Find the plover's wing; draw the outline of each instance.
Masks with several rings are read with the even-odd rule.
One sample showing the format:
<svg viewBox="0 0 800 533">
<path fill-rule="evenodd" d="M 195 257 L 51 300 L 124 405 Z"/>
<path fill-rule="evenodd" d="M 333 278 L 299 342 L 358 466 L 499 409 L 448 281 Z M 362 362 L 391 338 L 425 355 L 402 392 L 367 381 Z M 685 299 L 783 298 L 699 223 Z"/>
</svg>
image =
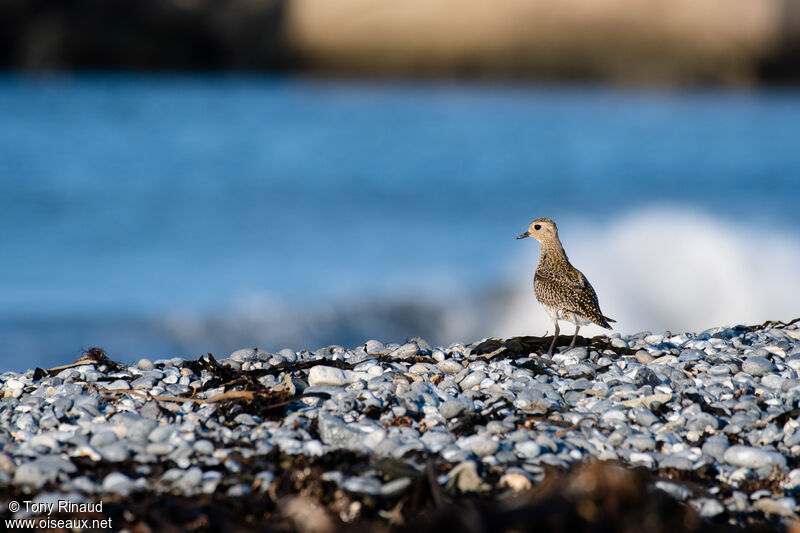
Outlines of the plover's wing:
<svg viewBox="0 0 800 533">
<path fill-rule="evenodd" d="M 555 270 L 549 272 L 549 276 L 556 281 L 577 288 L 583 288 L 587 282 L 582 273 L 573 267 L 572 268 Z"/>
<path fill-rule="evenodd" d="M 580 312 L 596 324 L 605 328 L 612 329 L 608 322 L 615 322 L 614 320 L 604 316 L 600 308 L 597 296 L 592 286 L 586 278 L 581 274 L 585 283 L 582 291 L 576 291 L 576 297 L 581 306 Z"/>
<path fill-rule="evenodd" d="M 578 279 L 583 283 L 578 282 L 575 276 L 563 276 L 556 272 L 536 272 L 534 283 L 537 297 L 542 303 L 582 315 L 598 325 L 610 329 L 607 318 L 601 312 L 597 296 L 592 286 L 582 273 L 576 270 Z"/>
</svg>

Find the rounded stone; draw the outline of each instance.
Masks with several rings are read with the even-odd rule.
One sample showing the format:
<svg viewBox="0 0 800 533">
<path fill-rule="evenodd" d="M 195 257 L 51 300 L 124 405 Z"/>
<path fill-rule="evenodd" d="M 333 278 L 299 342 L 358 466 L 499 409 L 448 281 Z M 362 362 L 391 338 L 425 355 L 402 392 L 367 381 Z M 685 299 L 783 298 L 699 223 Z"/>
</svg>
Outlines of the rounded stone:
<svg viewBox="0 0 800 533">
<path fill-rule="evenodd" d="M 22 390 L 26 385 L 21 381 L 13 378 L 6 381 L 3 388 L 10 390 Z"/>
<path fill-rule="evenodd" d="M 133 481 L 127 476 L 119 472 L 112 472 L 105 477 L 102 484 L 102 487 L 105 492 L 114 493 L 125 495 L 129 494 L 133 487 Z"/>
<path fill-rule="evenodd" d="M 161 425 L 152 430 L 149 435 L 149 440 L 152 442 L 164 442 L 171 438 L 173 434 L 177 433 L 177 428 L 170 424 L 164 424 L 166 425 Z"/>
<path fill-rule="evenodd" d="M 713 376 L 722 376 L 726 375 L 731 374 L 731 368 L 726 364 L 719 364 L 711 367 L 708 371 L 709 374 Z M 714 501 L 716 500 L 711 500 Z"/>
<path fill-rule="evenodd" d="M 691 497 L 692 493 L 688 488 L 678 484 L 662 480 L 655 483 L 655 487 L 665 492 L 674 498 L 680 501 L 684 501 Z"/>
<path fill-rule="evenodd" d="M 706 499 L 703 503 L 699 510 L 700 515 L 705 518 L 711 518 L 720 514 L 725 510 L 723 506 L 720 502 L 715 499 Z"/>
<path fill-rule="evenodd" d="M 762 376 L 771 373 L 775 368 L 772 362 L 763 357 L 757 356 L 753 356 L 746 359 L 742 364 L 742 371 L 753 376 Z"/>
<path fill-rule="evenodd" d="M 152 370 L 155 368 L 153 363 L 149 359 L 143 358 L 138 361 L 137 366 L 138 369 L 147 371 Z"/>
<path fill-rule="evenodd" d="M 0 472 L 9 473 L 7 474 L 12 474 L 16 471 L 16 466 L 10 456 L 4 453 L 0 452 Z"/>
<path fill-rule="evenodd" d="M 126 460 L 129 455 L 129 449 L 121 442 L 114 442 L 98 449 L 99 452 L 106 461 L 111 462 L 121 462 Z"/>
<path fill-rule="evenodd" d="M 113 382 L 109 384 L 107 388 L 111 390 L 127 390 L 131 388 L 128 382 L 120 379 Z"/>
<path fill-rule="evenodd" d="M 170 453 L 175 448 L 172 444 L 165 442 L 154 442 L 147 445 L 146 452 L 153 455 L 165 455 Z"/>
<path fill-rule="evenodd" d="M 295 351 L 291 349 L 287 348 L 283 348 L 277 353 L 283 358 L 290 362 L 295 362 L 297 359 L 297 355 Z"/>
<path fill-rule="evenodd" d="M 235 351 L 230 354 L 229 359 L 233 361 L 241 362 L 251 360 L 255 358 L 256 354 L 256 349 L 240 349 Z"/>
<path fill-rule="evenodd" d="M 639 435 L 628 437 L 626 442 L 629 447 L 641 452 L 644 451 L 649 451 L 654 449 L 656 444 L 654 440 L 648 436 Z"/>
<path fill-rule="evenodd" d="M 717 461 L 722 461 L 725 452 L 729 446 L 728 438 L 723 434 L 716 434 L 707 438 L 702 447 L 702 452 Z"/>
<path fill-rule="evenodd" d="M 257 419 L 253 416 L 247 413 L 241 413 L 235 417 L 234 422 L 241 425 L 250 426 L 257 425 L 258 423 Z"/>
<path fill-rule="evenodd" d="M 368 340 L 365 344 L 365 349 L 367 353 L 381 352 L 385 350 L 384 344 L 382 342 L 375 340 Z"/>
<path fill-rule="evenodd" d="M 515 445 L 515 449 L 519 456 L 526 458 L 533 458 L 538 456 L 541 452 L 541 448 L 536 442 L 530 441 L 526 441 L 522 442 L 517 442 Z"/>
<path fill-rule="evenodd" d="M 394 359 L 405 359 L 413 357 L 419 354 L 420 350 L 418 345 L 414 343 L 406 343 L 390 353 L 389 356 Z"/>
<path fill-rule="evenodd" d="M 787 477 L 787 481 L 785 482 L 783 487 L 785 490 L 796 491 L 800 488 L 800 469 L 794 469 L 789 472 Z"/>
<path fill-rule="evenodd" d="M 611 347 L 621 349 L 628 348 L 628 343 L 624 339 L 618 338 L 612 338 L 611 341 Z"/>
<path fill-rule="evenodd" d="M 648 409 L 644 407 L 638 407 L 633 409 L 633 417 L 635 422 L 640 425 L 644 427 L 648 427 L 658 422 L 659 418 Z"/>
<path fill-rule="evenodd" d="M 498 442 L 492 439 L 478 435 L 474 435 L 460 439 L 457 444 L 460 448 L 469 450 L 479 457 L 495 454 L 499 446 Z"/>
<path fill-rule="evenodd" d="M 57 455 L 42 456 L 28 463 L 24 463 L 16 468 L 13 480 L 14 484 L 30 485 L 39 488 L 48 482 L 53 481 L 63 472 L 69 474 L 75 473 L 78 470 L 72 462 Z"/>
<path fill-rule="evenodd" d="M 96 448 L 100 447 L 116 442 L 118 439 L 117 435 L 113 431 L 105 430 L 93 435 L 89 442 L 90 445 Z"/>
<path fill-rule="evenodd" d="M 794 498 L 788 497 L 777 499 L 767 497 L 758 499 L 754 504 L 753 507 L 767 514 L 789 517 L 795 517 L 795 511 L 797 507 L 797 503 Z"/>
<path fill-rule="evenodd" d="M 193 447 L 197 454 L 206 455 L 210 455 L 214 452 L 215 448 L 214 444 L 210 441 L 206 439 L 202 439 L 194 442 Z"/>
<path fill-rule="evenodd" d="M 451 359 L 447 359 L 436 364 L 437 368 L 444 374 L 453 375 L 457 374 L 465 368 L 458 362 Z"/>
<path fill-rule="evenodd" d="M 175 487 L 185 492 L 191 492 L 201 483 L 203 472 L 199 467 L 192 467 L 185 472 L 179 480 L 174 483 Z"/>
<path fill-rule="evenodd" d="M 642 452 L 631 452 L 628 458 L 629 463 L 632 465 L 642 465 L 648 468 L 654 468 L 655 464 L 655 460 L 650 454 Z"/>
<path fill-rule="evenodd" d="M 583 360 L 589 357 L 589 353 L 586 347 L 575 347 L 563 353 L 562 355 L 567 358 L 574 358 L 579 360 Z"/>
<path fill-rule="evenodd" d="M 472 372 L 462 379 L 459 385 L 463 391 L 467 391 L 478 385 L 486 378 L 486 374 L 481 371 Z"/>
<path fill-rule="evenodd" d="M 118 423 L 127 426 L 126 437 L 133 441 L 147 441 L 149 435 L 157 426 L 157 421 L 149 418 L 143 418 L 143 417 L 136 420 L 125 421 L 121 420 Z"/>
<path fill-rule="evenodd" d="M 739 466 L 753 470 L 772 465 L 777 465 L 784 468 L 786 467 L 786 459 L 781 454 L 750 446 L 734 445 L 726 449 L 723 456 L 724 461 L 735 466 Z"/>
<path fill-rule="evenodd" d="M 602 414 L 601 417 L 602 420 L 608 422 L 612 422 L 622 423 L 627 421 L 627 416 L 626 412 L 621 409 L 609 409 Z"/>
<path fill-rule="evenodd" d="M 468 404 L 466 402 L 458 400 L 448 400 L 439 405 L 439 410 L 440 414 L 446 419 L 450 419 L 456 417 L 468 408 Z"/>
<path fill-rule="evenodd" d="M 486 427 L 487 431 L 492 434 L 501 434 L 506 433 L 514 429 L 514 424 L 509 422 L 494 420 L 487 422 Z"/>
<path fill-rule="evenodd" d="M 350 383 L 344 371 L 338 368 L 321 365 L 310 368 L 308 381 L 310 386 L 343 386 Z"/>
<path fill-rule="evenodd" d="M 669 468 L 686 471 L 690 471 L 693 470 L 693 465 L 690 459 L 680 454 L 670 454 L 662 456 L 659 462 L 659 466 L 662 468 Z"/>
</svg>

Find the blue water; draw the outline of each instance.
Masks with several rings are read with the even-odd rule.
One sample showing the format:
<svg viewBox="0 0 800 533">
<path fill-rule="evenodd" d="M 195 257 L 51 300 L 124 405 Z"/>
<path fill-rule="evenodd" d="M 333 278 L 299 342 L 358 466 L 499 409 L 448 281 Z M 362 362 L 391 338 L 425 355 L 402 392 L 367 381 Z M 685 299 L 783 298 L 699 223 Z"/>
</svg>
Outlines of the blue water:
<svg viewBox="0 0 800 533">
<path fill-rule="evenodd" d="M 517 273 L 521 247 L 514 239 L 533 217 L 550 215 L 565 231 L 607 226 L 630 214 L 668 206 L 700 213 L 722 223 L 800 235 L 800 91 L 716 92 L 646 91 L 484 84 L 331 82 L 288 78 L 97 76 L 28 78 L 0 76 L 0 368 L 21 368 L 71 359 L 83 348 L 99 344 L 119 359 L 225 352 L 254 341 L 278 350 L 277 342 L 353 344 L 367 340 L 344 312 L 320 335 L 317 317 L 353 307 L 413 301 L 442 302 L 505 287 Z M 375 325 L 375 336 L 390 330 L 397 341 L 420 332 Z M 430 324 L 416 328 L 441 343 L 453 340 Z M 490 335 L 492 329 L 482 321 L 459 334 Z M 278 313 L 281 323 L 260 320 Z M 297 330 L 284 336 L 287 323 Z"/>
</svg>

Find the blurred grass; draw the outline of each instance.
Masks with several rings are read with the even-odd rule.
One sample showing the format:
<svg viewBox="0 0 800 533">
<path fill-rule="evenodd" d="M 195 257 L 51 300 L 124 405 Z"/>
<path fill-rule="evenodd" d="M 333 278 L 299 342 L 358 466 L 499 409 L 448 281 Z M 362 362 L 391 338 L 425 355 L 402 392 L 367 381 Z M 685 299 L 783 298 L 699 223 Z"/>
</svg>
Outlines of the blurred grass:
<svg viewBox="0 0 800 533">
<path fill-rule="evenodd" d="M 355 74 L 530 77 L 552 79 L 577 79 L 655 83 L 751 83 L 762 77 L 768 64 L 795 40 L 798 28 L 797 0 L 511 0 L 294 0 L 288 5 L 286 25 L 290 48 L 308 68 Z"/>
</svg>

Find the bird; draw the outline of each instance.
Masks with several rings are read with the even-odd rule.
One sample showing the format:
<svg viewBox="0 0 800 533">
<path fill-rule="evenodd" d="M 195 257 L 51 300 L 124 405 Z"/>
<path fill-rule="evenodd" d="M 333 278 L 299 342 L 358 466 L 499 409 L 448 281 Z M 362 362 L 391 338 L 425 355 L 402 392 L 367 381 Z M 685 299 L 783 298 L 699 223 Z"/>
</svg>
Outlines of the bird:
<svg viewBox="0 0 800 533">
<path fill-rule="evenodd" d="M 519 235 L 517 239 L 532 237 L 540 243 L 541 250 L 540 259 L 534 277 L 534 291 L 537 299 L 547 310 L 555 326 L 555 333 L 547 355 L 552 357 L 559 332 L 559 319 L 575 324 L 575 333 L 568 349 L 574 348 L 580 327 L 593 323 L 607 329 L 612 329 L 609 323 L 616 321 L 602 314 L 595 291 L 585 276 L 570 263 L 559 238 L 556 224 L 550 218 L 538 218 L 531 222 L 527 231 Z"/>
</svg>

